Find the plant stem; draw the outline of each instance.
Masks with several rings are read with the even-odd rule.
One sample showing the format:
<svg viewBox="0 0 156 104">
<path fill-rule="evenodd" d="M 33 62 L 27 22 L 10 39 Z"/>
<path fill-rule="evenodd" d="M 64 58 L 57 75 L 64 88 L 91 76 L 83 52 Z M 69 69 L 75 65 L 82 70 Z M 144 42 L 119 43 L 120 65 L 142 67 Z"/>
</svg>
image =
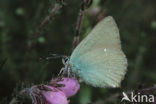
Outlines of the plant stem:
<svg viewBox="0 0 156 104">
<path fill-rule="evenodd" d="M 77 23 L 75 33 L 73 44 L 73 49 L 76 48 L 76 47 L 79 43 L 79 39 L 80 31 L 83 19 L 84 13 L 86 9 L 87 8 L 91 5 L 92 1 L 93 0 L 84 0 L 81 6 L 79 14 L 77 21 Z"/>
</svg>

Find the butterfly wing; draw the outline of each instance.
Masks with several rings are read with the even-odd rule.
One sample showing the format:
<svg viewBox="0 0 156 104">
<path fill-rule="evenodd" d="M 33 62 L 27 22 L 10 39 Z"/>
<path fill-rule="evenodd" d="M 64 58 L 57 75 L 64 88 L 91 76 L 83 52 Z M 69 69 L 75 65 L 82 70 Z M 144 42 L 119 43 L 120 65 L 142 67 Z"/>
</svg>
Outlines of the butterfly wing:
<svg viewBox="0 0 156 104">
<path fill-rule="evenodd" d="M 111 16 L 109 16 L 105 18 L 100 22 L 98 23 L 85 39 L 84 38 L 76 48 L 72 54 L 72 57 L 76 57 L 82 55 L 80 54 L 84 54 L 84 52 L 91 51 L 91 50 L 96 48 L 97 47 L 101 47 L 108 48 L 112 47 L 113 48 L 121 49 L 120 42 L 120 38 L 118 29 L 116 24 L 114 20 Z"/>
<path fill-rule="evenodd" d="M 72 67 L 72 71 L 79 75 L 86 83 L 96 87 L 117 87 L 119 86 L 121 81 L 124 77 L 126 71 L 127 65 L 127 61 L 125 56 L 121 49 L 120 42 L 119 32 L 116 24 L 114 20 L 111 16 L 104 18 L 101 22 L 96 25 L 96 26 L 91 32 L 76 48 L 73 52 L 70 59 L 70 64 Z"/>
</svg>

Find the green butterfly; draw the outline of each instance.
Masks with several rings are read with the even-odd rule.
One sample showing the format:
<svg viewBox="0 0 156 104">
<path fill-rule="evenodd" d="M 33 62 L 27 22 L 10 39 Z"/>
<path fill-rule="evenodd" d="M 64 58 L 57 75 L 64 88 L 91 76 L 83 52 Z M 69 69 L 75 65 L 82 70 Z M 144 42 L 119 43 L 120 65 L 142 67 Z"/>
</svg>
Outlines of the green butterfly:
<svg viewBox="0 0 156 104">
<path fill-rule="evenodd" d="M 109 16 L 105 18 L 95 26 L 95 27 L 89 34 L 86 38 L 82 40 L 78 46 L 76 47 L 67 63 L 65 63 L 65 68 L 63 69 L 67 69 L 69 72 L 69 69 L 77 75 L 86 83 L 95 87 L 119 87 L 121 82 L 124 78 L 125 74 L 127 70 L 127 60 L 125 56 L 125 55 L 121 49 L 121 45 L 120 40 L 119 31 L 116 24 L 114 20 L 111 16 Z"/>
</svg>

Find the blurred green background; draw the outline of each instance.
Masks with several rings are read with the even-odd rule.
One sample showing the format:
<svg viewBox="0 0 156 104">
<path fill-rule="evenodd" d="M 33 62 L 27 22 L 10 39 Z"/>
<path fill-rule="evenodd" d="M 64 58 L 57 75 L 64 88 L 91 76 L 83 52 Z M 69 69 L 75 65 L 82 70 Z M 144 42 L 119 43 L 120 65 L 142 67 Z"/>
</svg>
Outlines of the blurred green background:
<svg viewBox="0 0 156 104">
<path fill-rule="evenodd" d="M 80 7 L 82 0 L 74 0 L 66 1 L 66 5 L 61 8 L 54 17 L 40 34 L 36 39 L 35 37 L 36 43 L 29 55 L 30 57 L 26 62 L 25 57 L 27 57 L 28 49 L 29 44 L 32 37 L 32 34 L 40 24 L 46 16 L 47 16 L 54 6 L 56 0 L 0 0 L 0 104 L 6 102 L 4 103 L 8 104 L 14 94 L 15 89 L 21 89 L 23 84 L 25 85 L 34 83 L 35 84 L 39 84 L 48 81 L 53 77 L 57 76 L 57 75 L 62 66 L 63 67 L 61 59 L 55 59 L 48 61 L 44 59 L 50 55 L 48 54 L 57 54 L 70 55 L 72 51 L 74 33 Z M 81 29 L 80 38 L 81 40 L 90 31 L 97 22 L 97 20 L 101 15 L 104 16 L 110 15 L 114 17 L 116 21 L 119 28 L 123 51 L 124 51 L 128 59 L 128 71 L 120 89 L 96 88 L 82 84 L 79 93 L 71 98 L 70 104 L 86 104 L 90 103 L 97 104 L 118 104 L 116 103 L 122 99 L 116 98 L 116 95 L 121 94 L 122 91 L 136 90 L 139 86 L 148 87 L 153 86 L 156 82 L 156 14 L 156 0 L 93 0 L 93 4 L 87 10 L 84 17 L 83 24 Z"/>
</svg>

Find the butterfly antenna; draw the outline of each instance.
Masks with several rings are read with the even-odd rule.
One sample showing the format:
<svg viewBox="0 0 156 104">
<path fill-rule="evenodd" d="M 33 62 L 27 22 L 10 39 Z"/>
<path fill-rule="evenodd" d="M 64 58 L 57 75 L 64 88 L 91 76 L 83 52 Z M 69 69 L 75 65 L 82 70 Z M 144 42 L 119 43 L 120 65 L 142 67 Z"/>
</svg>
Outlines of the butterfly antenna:
<svg viewBox="0 0 156 104">
<path fill-rule="evenodd" d="M 59 58 L 68 57 L 64 55 L 52 54 L 50 54 L 50 57 L 46 57 L 46 60 L 54 59 Z"/>
</svg>

